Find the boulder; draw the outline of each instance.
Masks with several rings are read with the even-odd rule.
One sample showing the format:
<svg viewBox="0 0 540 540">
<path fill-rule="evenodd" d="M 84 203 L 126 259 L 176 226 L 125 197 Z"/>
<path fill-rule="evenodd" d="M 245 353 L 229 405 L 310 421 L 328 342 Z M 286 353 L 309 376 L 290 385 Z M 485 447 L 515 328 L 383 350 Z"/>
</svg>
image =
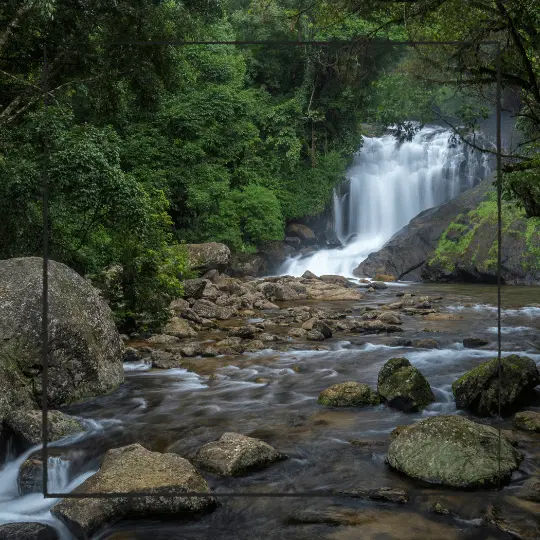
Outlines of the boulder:
<svg viewBox="0 0 540 540">
<path fill-rule="evenodd" d="M 306 332 L 306 339 L 310 340 L 311 341 L 325 341 L 325 337 L 320 331 L 313 329 Z"/>
<path fill-rule="evenodd" d="M 11 411 L 5 419 L 5 423 L 13 432 L 20 441 L 27 447 L 33 446 L 41 443 L 42 439 L 42 410 L 23 410 Z M 85 429 L 82 423 L 77 419 L 73 417 L 56 410 L 51 410 L 47 412 L 48 422 L 48 441 L 51 442 L 75 433 L 84 431 Z"/>
<path fill-rule="evenodd" d="M 456 401 L 456 406 L 461 409 L 466 409 L 480 416 L 494 416 L 498 414 L 499 389 L 498 378 L 498 360 L 494 358 L 476 367 L 463 375 L 452 384 L 452 388 Z M 533 360 L 525 356 L 512 355 L 501 358 L 501 412 L 508 413 L 524 402 L 535 386 L 540 383 L 540 374 Z"/>
<path fill-rule="evenodd" d="M 489 344 L 488 340 L 481 338 L 472 337 L 468 338 L 464 338 L 462 342 L 464 347 L 467 348 L 477 348 L 482 347 Z"/>
<path fill-rule="evenodd" d="M 379 372 L 377 389 L 380 396 L 390 406 L 407 412 L 421 410 L 435 399 L 429 383 L 418 369 L 411 365 L 407 358 L 392 358 L 386 362 Z"/>
<path fill-rule="evenodd" d="M 181 339 L 192 337 L 196 337 L 197 333 L 190 325 L 187 320 L 179 317 L 172 317 L 167 323 L 163 329 L 164 334 L 174 336 Z"/>
<path fill-rule="evenodd" d="M 247 325 L 245 326 L 232 328 L 229 333 L 230 336 L 239 337 L 243 339 L 253 339 L 257 332 L 257 328 L 252 325 Z"/>
<path fill-rule="evenodd" d="M 198 315 L 206 319 L 217 319 L 224 320 L 229 318 L 233 315 L 235 310 L 233 308 L 224 306 L 219 306 L 210 301 L 211 300 L 202 299 L 196 301 L 193 305 L 193 311 Z"/>
<path fill-rule="evenodd" d="M 245 474 L 255 469 L 260 469 L 285 457 L 271 446 L 263 441 L 237 433 L 226 432 L 216 441 L 209 442 L 201 447 L 196 454 L 195 461 L 201 467 L 223 476 L 236 476 Z"/>
<path fill-rule="evenodd" d="M 308 270 L 307 270 L 302 274 L 302 278 L 307 279 L 318 279 L 318 277 L 312 272 Z"/>
<path fill-rule="evenodd" d="M 379 320 L 369 320 L 365 321 L 356 322 L 351 326 L 351 331 L 357 333 L 364 333 L 368 334 L 373 333 L 381 333 L 385 332 L 387 333 L 400 332 L 403 330 L 399 326 L 385 323 Z"/>
<path fill-rule="evenodd" d="M 540 433 L 540 412 L 532 411 L 522 411 L 517 413 L 514 417 L 513 423 L 515 427 L 521 430 L 535 432 Z"/>
<path fill-rule="evenodd" d="M 323 335 L 324 339 L 327 339 L 332 337 L 332 331 L 328 325 L 322 321 L 321 320 L 317 320 L 313 322 L 312 326 L 312 330 L 317 331 Z"/>
<path fill-rule="evenodd" d="M 335 384 L 321 392 L 318 398 L 318 403 L 322 405 L 336 407 L 355 407 L 360 406 L 375 405 L 380 402 L 379 397 L 376 392 L 371 389 L 367 384 L 351 381 Z"/>
<path fill-rule="evenodd" d="M 429 338 L 422 338 L 424 339 L 420 339 L 413 341 L 412 345 L 417 348 L 432 349 L 437 349 L 439 348 L 439 344 L 435 339 Z"/>
<path fill-rule="evenodd" d="M 265 258 L 261 255 L 257 254 L 240 253 L 236 253 L 232 255 L 230 264 L 228 270 L 231 276 L 238 277 L 251 276 L 255 276 L 265 275 L 267 268 L 267 263 Z"/>
<path fill-rule="evenodd" d="M 83 494 L 102 493 L 132 493 L 143 492 L 151 494 L 137 497 L 63 499 L 51 509 L 52 514 L 64 522 L 76 538 L 86 538 L 103 525 L 127 516 L 131 518 L 155 518 L 159 516 L 189 517 L 211 509 L 215 506 L 215 501 L 206 482 L 189 461 L 176 454 L 152 452 L 137 444 L 109 450 L 105 455 L 100 470 L 75 489 L 75 493 Z M 181 497 L 183 492 L 200 493 L 204 495 L 199 496 Z"/>
<path fill-rule="evenodd" d="M 471 421 L 461 416 L 433 416 L 400 430 L 398 435 L 393 439 L 388 450 L 387 461 L 391 467 L 413 478 L 429 483 L 450 486 L 456 488 L 470 488 L 485 487 L 497 483 L 499 472 L 498 450 L 499 440 L 497 429 Z M 501 481 L 509 479 L 512 472 L 518 468 L 522 455 L 502 436 L 500 448 L 500 467 Z"/>
<path fill-rule="evenodd" d="M 182 357 L 177 354 L 173 354 L 169 352 L 158 350 L 154 350 L 156 351 L 152 351 L 150 358 L 151 362 L 153 368 L 162 369 L 171 369 L 178 368 L 182 366 Z"/>
<path fill-rule="evenodd" d="M 52 526 L 37 522 L 15 522 L 13 523 L 7 523 L 0 525 L 0 540 L 57 540 L 59 536 L 56 530 Z"/>
<path fill-rule="evenodd" d="M 316 244 L 317 240 L 315 233 L 311 229 L 305 225 L 297 223 L 292 223 L 287 226 L 286 231 L 286 237 L 297 237 L 301 240 L 302 244 L 307 245 Z"/>
<path fill-rule="evenodd" d="M 213 242 L 198 244 L 187 244 L 186 247 L 188 252 L 188 256 L 191 268 L 204 273 L 212 269 L 223 271 L 230 262 L 231 254 L 230 250 L 225 244 Z"/>
<path fill-rule="evenodd" d="M 345 287 L 347 288 L 352 286 L 352 283 L 346 277 L 339 275 L 322 275 L 318 278 L 323 282 L 330 283 L 341 286 L 341 287 Z"/>
<path fill-rule="evenodd" d="M 208 282 L 206 279 L 200 278 L 194 279 L 188 279 L 183 282 L 184 295 L 186 298 L 201 299 Z"/>
<path fill-rule="evenodd" d="M 535 502 L 540 503 L 540 479 L 532 477 L 525 481 L 520 490 L 518 491 L 517 496 L 521 498 Z"/>
<path fill-rule="evenodd" d="M 55 407 L 85 398 L 109 392 L 123 382 L 123 345 L 113 320 L 112 312 L 92 285 L 70 268 L 60 263 L 49 261 L 49 347 L 48 394 L 49 406 Z M 33 408 L 40 405 L 41 387 L 41 321 L 42 259 L 35 257 L 0 260 L 0 389 L 0 421 L 10 408 Z"/>
<path fill-rule="evenodd" d="M 173 345 L 179 343 L 180 341 L 178 337 L 166 334 L 157 334 L 153 335 L 147 339 L 148 343 L 159 346 L 166 345 Z"/>
<path fill-rule="evenodd" d="M 388 286 L 382 281 L 373 281 L 369 284 L 375 289 L 386 289 Z"/>
<path fill-rule="evenodd" d="M 290 285 L 286 284 L 277 283 L 269 282 L 265 282 L 258 286 L 258 288 L 264 295 L 267 299 L 273 302 L 276 301 L 285 301 L 298 299 L 299 295 Z"/>
<path fill-rule="evenodd" d="M 355 498 L 368 499 L 378 501 L 390 502 L 403 504 L 409 502 L 409 494 L 404 490 L 399 488 L 385 487 L 380 488 L 366 489 L 359 488 L 343 491 L 339 491 L 337 494 Z"/>
</svg>

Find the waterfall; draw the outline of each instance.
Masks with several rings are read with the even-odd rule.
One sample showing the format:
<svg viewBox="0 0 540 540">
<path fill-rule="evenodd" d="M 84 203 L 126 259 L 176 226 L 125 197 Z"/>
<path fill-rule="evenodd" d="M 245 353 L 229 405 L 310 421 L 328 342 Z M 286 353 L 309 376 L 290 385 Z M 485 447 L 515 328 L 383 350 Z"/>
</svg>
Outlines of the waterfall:
<svg viewBox="0 0 540 540">
<path fill-rule="evenodd" d="M 281 273 L 298 276 L 307 270 L 320 274 L 339 274 L 352 277 L 354 268 L 372 252 L 377 250 L 414 217 L 424 210 L 443 204 L 477 183 L 489 173 L 489 167 L 486 157 L 465 144 L 454 141 L 451 132 L 440 127 L 428 126 L 418 131 L 411 140 L 400 143 L 391 134 L 380 137 L 365 137 L 363 145 L 356 155 L 348 171 L 346 184 L 341 191 L 336 190 L 333 197 L 334 227 L 337 237 L 343 244 L 342 248 L 321 250 L 307 256 L 298 256 L 288 259 L 281 268 Z"/>
</svg>

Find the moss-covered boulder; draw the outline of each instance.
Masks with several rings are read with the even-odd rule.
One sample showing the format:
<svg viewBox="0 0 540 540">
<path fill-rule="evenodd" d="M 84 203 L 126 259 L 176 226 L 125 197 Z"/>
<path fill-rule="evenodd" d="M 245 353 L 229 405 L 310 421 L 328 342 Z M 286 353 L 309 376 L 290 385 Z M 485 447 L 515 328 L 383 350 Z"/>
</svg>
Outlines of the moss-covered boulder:
<svg viewBox="0 0 540 540">
<path fill-rule="evenodd" d="M 429 383 L 418 369 L 411 365 L 408 359 L 404 358 L 392 358 L 386 362 L 379 372 L 378 379 L 378 392 L 382 400 L 386 401 L 389 406 L 406 411 L 417 411 L 422 409 L 435 399 Z"/>
<path fill-rule="evenodd" d="M 532 411 L 522 411 L 515 414 L 513 423 L 515 427 L 521 430 L 535 432 L 540 433 L 540 412 Z"/>
<path fill-rule="evenodd" d="M 49 352 L 48 389 L 49 407 L 55 407 L 84 398 L 109 392 L 123 382 L 123 368 L 122 363 L 123 345 L 114 323 L 111 311 L 96 289 L 86 280 L 64 264 L 49 261 Z M 0 260 L 0 419 L 11 410 L 39 407 L 41 396 L 41 352 L 42 259 L 35 257 Z"/>
<path fill-rule="evenodd" d="M 335 384 L 321 392 L 318 398 L 318 403 L 325 406 L 340 407 L 354 407 L 372 405 L 377 405 L 380 401 L 379 396 L 367 384 L 351 381 Z"/>
<path fill-rule="evenodd" d="M 413 478 L 430 483 L 460 488 L 486 487 L 497 483 L 499 472 L 498 449 L 498 431 L 493 427 L 480 424 L 457 415 L 431 417 L 403 429 L 399 433 L 392 441 L 388 450 L 387 463 L 393 468 Z M 509 479 L 513 471 L 517 469 L 521 460 L 521 454 L 502 436 L 500 448 L 500 468 L 501 482 Z"/>
<path fill-rule="evenodd" d="M 494 416 L 498 414 L 499 389 L 498 376 L 498 359 L 494 358 L 480 365 L 464 374 L 452 384 L 452 388 L 458 408 L 468 410 L 480 416 Z M 534 387 L 540 383 L 540 374 L 533 360 L 527 357 L 521 357 L 516 354 L 501 358 L 501 382 L 500 389 L 501 409 L 502 413 L 508 413 L 526 401 Z"/>
</svg>

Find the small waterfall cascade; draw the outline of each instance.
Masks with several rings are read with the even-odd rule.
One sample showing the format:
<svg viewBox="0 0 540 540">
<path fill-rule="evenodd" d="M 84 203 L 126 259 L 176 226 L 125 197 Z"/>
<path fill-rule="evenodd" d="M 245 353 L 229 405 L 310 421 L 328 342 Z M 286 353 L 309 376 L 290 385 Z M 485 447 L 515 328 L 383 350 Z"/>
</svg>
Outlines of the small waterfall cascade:
<svg viewBox="0 0 540 540">
<path fill-rule="evenodd" d="M 414 217 L 424 210 L 441 205 L 455 197 L 461 192 L 475 185 L 487 175 L 490 169 L 487 157 L 464 143 L 454 141 L 451 131 L 435 126 L 426 126 L 419 130 L 410 141 L 399 142 L 390 134 L 379 137 L 365 137 L 364 142 L 347 173 L 347 182 L 333 193 L 334 231 L 342 244 L 341 248 L 321 250 L 311 255 L 291 258 L 284 262 L 280 273 L 297 276 L 308 270 L 318 274 L 339 274 L 350 277 L 355 267 L 372 252 L 377 250 Z"/>
</svg>

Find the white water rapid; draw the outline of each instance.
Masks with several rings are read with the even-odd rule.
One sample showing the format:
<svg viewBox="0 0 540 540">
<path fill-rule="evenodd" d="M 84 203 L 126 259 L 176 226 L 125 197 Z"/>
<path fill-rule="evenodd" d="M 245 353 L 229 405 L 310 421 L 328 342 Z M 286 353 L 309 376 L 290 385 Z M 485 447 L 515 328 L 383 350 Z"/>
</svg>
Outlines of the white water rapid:
<svg viewBox="0 0 540 540">
<path fill-rule="evenodd" d="M 372 252 L 377 250 L 414 217 L 424 210 L 443 204 L 477 183 L 488 174 L 489 168 L 486 158 L 466 145 L 452 142 L 452 132 L 439 127 L 430 126 L 420 129 L 412 140 L 400 143 L 391 135 L 371 138 L 365 137 L 364 142 L 347 173 L 346 189 L 334 192 L 333 206 L 334 216 L 334 231 L 344 247 L 321 250 L 308 256 L 299 256 L 286 260 L 279 273 L 297 276 L 308 270 L 320 275 L 327 274 L 337 274 L 352 277 L 354 268 Z"/>
</svg>

